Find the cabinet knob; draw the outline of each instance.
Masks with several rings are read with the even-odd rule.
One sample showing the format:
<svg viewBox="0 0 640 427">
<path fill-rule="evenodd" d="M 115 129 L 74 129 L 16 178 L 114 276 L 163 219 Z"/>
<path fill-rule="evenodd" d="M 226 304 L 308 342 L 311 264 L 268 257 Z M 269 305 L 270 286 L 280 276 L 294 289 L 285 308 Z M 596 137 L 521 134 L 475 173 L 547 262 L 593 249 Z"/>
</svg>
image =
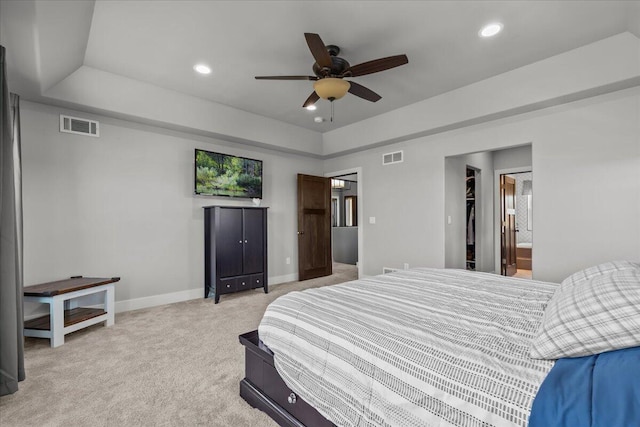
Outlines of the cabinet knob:
<svg viewBox="0 0 640 427">
<path fill-rule="evenodd" d="M 244 243 L 248 243 L 248 240 L 245 240 Z"/>
<path fill-rule="evenodd" d="M 290 404 L 295 404 L 297 400 L 297 398 L 295 394 L 291 392 L 287 399 Z"/>
<path fill-rule="evenodd" d="M 260 280 L 256 280 L 256 283 L 260 283 Z"/>
<path fill-rule="evenodd" d="M 245 284 L 245 282 L 242 282 L 243 287 Z"/>
<path fill-rule="evenodd" d="M 227 284 L 226 287 L 229 288 L 230 288 L 230 284 Z"/>
<path fill-rule="evenodd" d="M 241 239 L 239 242 L 241 245 L 243 243 Z"/>
</svg>

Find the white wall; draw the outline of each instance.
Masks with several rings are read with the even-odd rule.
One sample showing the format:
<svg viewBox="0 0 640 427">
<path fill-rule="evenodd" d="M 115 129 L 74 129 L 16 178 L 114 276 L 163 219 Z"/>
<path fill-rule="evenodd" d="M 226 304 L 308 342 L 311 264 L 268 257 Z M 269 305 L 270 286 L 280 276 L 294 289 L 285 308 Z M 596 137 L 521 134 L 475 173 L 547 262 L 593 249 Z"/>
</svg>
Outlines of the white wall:
<svg viewBox="0 0 640 427">
<path fill-rule="evenodd" d="M 445 184 L 445 157 L 462 154 L 532 144 L 532 162 L 536 185 L 536 202 L 533 216 L 535 228 L 533 262 L 534 277 L 541 280 L 559 281 L 577 269 L 612 259 L 640 259 L 640 119 L 640 89 L 632 88 L 522 115 L 378 148 L 325 161 L 325 170 L 339 170 L 362 166 L 364 179 L 363 197 L 364 217 L 376 216 L 376 224 L 364 223 L 364 271 L 366 275 L 378 274 L 383 266 L 398 267 L 404 263 L 434 267 L 444 267 Z M 381 153 L 404 149 L 405 162 L 382 167 Z"/>
<path fill-rule="evenodd" d="M 251 200 L 193 196 L 193 151 L 195 147 L 263 160 L 264 181 L 262 205 L 270 207 L 268 217 L 269 276 L 271 283 L 297 279 L 296 196 L 296 176 L 298 172 L 318 175 L 322 173 L 322 161 L 256 148 L 241 147 L 237 144 L 170 131 L 164 129 L 22 101 L 21 105 L 24 213 L 25 284 L 29 285 L 75 275 L 96 276 L 122 276 L 122 281 L 116 285 L 116 300 L 121 302 L 119 308 L 133 308 L 201 296 L 204 281 L 203 250 L 203 206 L 216 204 L 235 205 L 251 205 Z M 100 138 L 59 133 L 59 113 L 100 120 Z M 291 257 L 291 264 L 285 264 L 285 257 Z"/>
</svg>

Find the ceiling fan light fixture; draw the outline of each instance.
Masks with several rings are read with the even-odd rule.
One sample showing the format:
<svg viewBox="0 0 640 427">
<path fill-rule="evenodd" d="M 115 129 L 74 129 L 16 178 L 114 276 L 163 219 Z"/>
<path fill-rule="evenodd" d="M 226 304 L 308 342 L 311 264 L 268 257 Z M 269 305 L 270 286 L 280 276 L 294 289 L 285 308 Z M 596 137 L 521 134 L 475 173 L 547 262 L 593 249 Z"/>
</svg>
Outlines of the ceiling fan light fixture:
<svg viewBox="0 0 640 427">
<path fill-rule="evenodd" d="M 339 99 L 345 96 L 348 91 L 350 87 L 350 82 L 338 78 L 328 77 L 316 81 L 314 84 L 314 89 L 318 96 L 324 99 L 333 100 Z"/>
</svg>

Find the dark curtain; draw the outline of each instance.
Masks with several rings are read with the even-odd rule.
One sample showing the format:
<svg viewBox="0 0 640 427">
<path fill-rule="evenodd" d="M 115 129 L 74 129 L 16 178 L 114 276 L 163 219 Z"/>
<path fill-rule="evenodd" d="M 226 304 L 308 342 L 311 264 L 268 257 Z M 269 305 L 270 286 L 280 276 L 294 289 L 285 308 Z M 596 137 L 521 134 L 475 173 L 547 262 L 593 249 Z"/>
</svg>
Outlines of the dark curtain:
<svg viewBox="0 0 640 427">
<path fill-rule="evenodd" d="M 19 98 L 16 94 L 9 94 L 6 76 L 6 52 L 4 47 L 0 46 L 0 88 L 1 92 L 0 117 L 0 289 L 0 395 L 12 394 L 18 390 L 18 382 L 25 379 L 24 359 L 23 317 L 22 206 L 21 170 L 20 133 Z"/>
</svg>

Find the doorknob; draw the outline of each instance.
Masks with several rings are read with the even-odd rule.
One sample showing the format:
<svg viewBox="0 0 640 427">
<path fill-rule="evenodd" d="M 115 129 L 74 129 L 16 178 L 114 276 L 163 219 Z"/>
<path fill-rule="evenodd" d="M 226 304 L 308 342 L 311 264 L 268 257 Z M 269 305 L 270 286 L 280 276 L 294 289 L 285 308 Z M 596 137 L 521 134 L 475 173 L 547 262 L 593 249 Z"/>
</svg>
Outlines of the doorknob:
<svg viewBox="0 0 640 427">
<path fill-rule="evenodd" d="M 304 231 L 300 231 L 296 234 L 300 235 L 304 235 Z"/>
</svg>

